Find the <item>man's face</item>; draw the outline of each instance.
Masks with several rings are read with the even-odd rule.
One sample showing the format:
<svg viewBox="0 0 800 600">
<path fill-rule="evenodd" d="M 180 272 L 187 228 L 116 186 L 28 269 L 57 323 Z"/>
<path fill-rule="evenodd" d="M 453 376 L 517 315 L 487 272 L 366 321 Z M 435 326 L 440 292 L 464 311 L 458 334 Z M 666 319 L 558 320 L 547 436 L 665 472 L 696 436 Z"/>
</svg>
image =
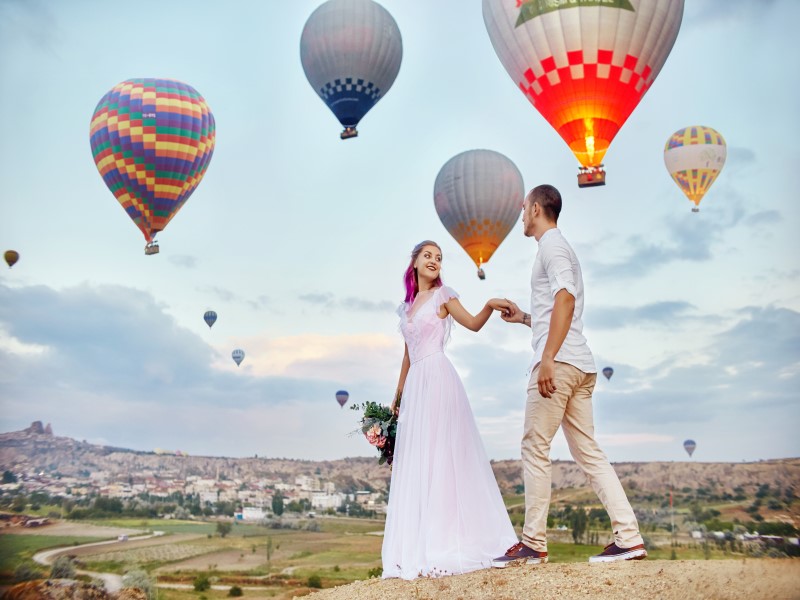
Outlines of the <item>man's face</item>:
<svg viewBox="0 0 800 600">
<path fill-rule="evenodd" d="M 533 237 L 535 228 L 534 221 L 535 206 L 527 196 L 523 203 L 522 219 L 524 236 Z"/>
</svg>

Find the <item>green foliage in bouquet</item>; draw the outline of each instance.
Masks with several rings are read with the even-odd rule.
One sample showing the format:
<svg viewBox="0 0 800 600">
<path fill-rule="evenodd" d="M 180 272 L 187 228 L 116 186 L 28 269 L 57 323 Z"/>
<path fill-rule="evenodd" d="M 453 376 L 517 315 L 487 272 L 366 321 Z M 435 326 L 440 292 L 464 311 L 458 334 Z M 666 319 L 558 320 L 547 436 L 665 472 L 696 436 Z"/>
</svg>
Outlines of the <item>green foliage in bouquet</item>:
<svg viewBox="0 0 800 600">
<path fill-rule="evenodd" d="M 370 401 L 364 403 L 351 405 L 351 410 L 363 410 L 360 429 L 353 433 L 361 432 L 370 444 L 376 447 L 380 453 L 379 464 L 388 464 L 392 466 L 397 426 L 397 416 L 391 411 L 390 407 Z M 396 405 L 399 411 L 400 401 L 400 395 L 398 394 Z"/>
</svg>

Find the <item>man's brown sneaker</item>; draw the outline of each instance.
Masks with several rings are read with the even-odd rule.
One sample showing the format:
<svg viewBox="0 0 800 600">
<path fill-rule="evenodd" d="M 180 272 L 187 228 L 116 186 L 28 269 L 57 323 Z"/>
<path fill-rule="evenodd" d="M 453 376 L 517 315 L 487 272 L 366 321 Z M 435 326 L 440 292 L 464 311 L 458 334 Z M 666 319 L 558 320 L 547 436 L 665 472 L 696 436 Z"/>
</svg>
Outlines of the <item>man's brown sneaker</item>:
<svg viewBox="0 0 800 600">
<path fill-rule="evenodd" d="M 504 568 L 512 565 L 535 564 L 541 564 L 549 562 L 547 552 L 540 552 L 533 550 L 523 543 L 519 542 L 507 550 L 505 554 L 492 560 L 492 566 L 498 568 Z"/>
<path fill-rule="evenodd" d="M 611 562 L 625 560 L 641 560 L 647 558 L 647 553 L 643 544 L 640 544 L 630 548 L 622 548 L 613 543 L 611 543 L 604 548 L 603 552 L 597 555 L 592 556 L 588 559 L 590 563 L 601 562 Z"/>
</svg>

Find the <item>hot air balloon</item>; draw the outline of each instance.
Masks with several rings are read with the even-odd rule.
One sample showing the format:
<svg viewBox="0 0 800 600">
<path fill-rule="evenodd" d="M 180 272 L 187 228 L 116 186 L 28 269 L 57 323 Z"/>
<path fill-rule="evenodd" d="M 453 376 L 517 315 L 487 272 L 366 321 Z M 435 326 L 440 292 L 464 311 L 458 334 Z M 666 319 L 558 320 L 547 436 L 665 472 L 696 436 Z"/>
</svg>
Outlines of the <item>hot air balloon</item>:
<svg viewBox="0 0 800 600">
<path fill-rule="evenodd" d="M 232 357 L 235 362 L 236 362 L 237 366 L 239 366 L 245 357 L 245 353 L 243 350 L 239 349 L 235 349 L 232 353 Z"/>
<path fill-rule="evenodd" d="M 502 154 L 489 150 L 470 150 L 454 156 L 439 170 L 434 187 L 434 205 L 443 225 L 468 254 L 478 268 L 479 279 L 486 278 L 482 266 L 487 262 L 518 220 L 524 196 L 524 186 L 522 176 L 513 162 Z"/>
<path fill-rule="evenodd" d="M 155 235 L 163 230 L 192 194 L 205 174 L 215 146 L 215 120 L 205 101 L 193 87 L 179 81 L 163 79 L 130 79 L 116 85 L 99 102 L 91 120 L 90 143 L 95 163 L 106 184 L 146 239 L 145 255 L 158 253 L 158 246 L 154 239 Z"/>
<path fill-rule="evenodd" d="M 349 393 L 345 390 L 340 390 L 336 392 L 336 399 L 341 408 L 347 401 L 349 397 Z"/>
<path fill-rule="evenodd" d="M 726 144 L 723 136 L 710 127 L 692 126 L 677 131 L 668 139 L 664 149 L 664 160 L 669 173 L 690 201 L 694 203 L 691 212 L 699 212 L 699 204 L 705 194 L 714 182 L 724 165 L 726 158 Z"/>
<path fill-rule="evenodd" d="M 580 163 L 578 182 L 580 187 L 606 184 L 602 161 L 611 142 L 651 85 L 663 66 L 678 34 L 683 13 L 684 0 L 634 0 L 547 2 L 536 0 L 483 0 L 484 21 L 494 48 L 504 67 L 526 97 L 566 142 Z"/>
<path fill-rule="evenodd" d="M 301 36 L 300 50 L 302 66 L 310 84 L 345 128 L 340 137 L 346 139 L 357 136 L 356 126 L 366 114 L 390 89 L 399 71 L 402 57 L 402 41 L 398 26 L 387 10 L 372 0 L 329 0 L 318 7 L 307 20 Z"/>
<path fill-rule="evenodd" d="M 614 369 L 610 367 L 606 367 L 602 369 L 603 376 L 604 375 L 607 379 L 609 381 L 614 372 Z"/>
<path fill-rule="evenodd" d="M 204 313 L 204 320 L 210 329 L 213 326 L 217 319 L 217 313 L 214 311 L 208 311 Z"/>
<path fill-rule="evenodd" d="M 4 258 L 10 269 L 18 262 L 19 258 L 19 253 L 14 250 L 8 250 L 4 252 Z"/>
<path fill-rule="evenodd" d="M 683 444 L 683 446 L 686 451 L 689 455 L 691 457 L 696 447 L 696 443 L 694 440 L 688 439 Z"/>
</svg>

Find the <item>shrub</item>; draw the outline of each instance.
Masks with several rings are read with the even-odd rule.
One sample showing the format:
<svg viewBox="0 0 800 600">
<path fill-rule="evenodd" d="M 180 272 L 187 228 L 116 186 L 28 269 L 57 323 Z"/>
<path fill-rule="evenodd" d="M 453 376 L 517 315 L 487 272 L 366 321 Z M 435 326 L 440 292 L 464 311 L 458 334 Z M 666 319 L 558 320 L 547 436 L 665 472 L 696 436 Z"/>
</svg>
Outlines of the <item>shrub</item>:
<svg viewBox="0 0 800 600">
<path fill-rule="evenodd" d="M 28 581 L 42 578 L 42 573 L 30 565 L 23 563 L 16 568 L 14 572 L 14 581 L 19 582 Z"/>
<path fill-rule="evenodd" d="M 148 573 L 142 570 L 130 570 L 122 577 L 122 584 L 123 588 L 133 588 L 138 589 L 144 592 L 148 600 L 156 600 L 157 596 L 157 591 L 152 580 L 148 574 Z"/>
<path fill-rule="evenodd" d="M 321 589 L 322 587 L 321 579 L 319 575 L 313 574 L 308 578 L 307 587 L 312 588 Z"/>
<path fill-rule="evenodd" d="M 230 588 L 228 595 L 230 597 L 239 597 L 243 596 L 243 592 L 241 587 L 235 585 Z"/>
<path fill-rule="evenodd" d="M 56 559 L 51 568 L 50 577 L 52 579 L 74 579 L 76 572 L 73 560 L 67 556 L 61 556 Z"/>
<path fill-rule="evenodd" d="M 203 574 L 196 577 L 193 582 L 193 586 L 195 591 L 203 592 L 209 590 L 211 586 L 208 576 Z"/>
<path fill-rule="evenodd" d="M 383 570 L 381 566 L 379 566 L 369 570 L 367 573 L 368 578 L 379 578 L 382 576 L 382 572 Z"/>
</svg>

